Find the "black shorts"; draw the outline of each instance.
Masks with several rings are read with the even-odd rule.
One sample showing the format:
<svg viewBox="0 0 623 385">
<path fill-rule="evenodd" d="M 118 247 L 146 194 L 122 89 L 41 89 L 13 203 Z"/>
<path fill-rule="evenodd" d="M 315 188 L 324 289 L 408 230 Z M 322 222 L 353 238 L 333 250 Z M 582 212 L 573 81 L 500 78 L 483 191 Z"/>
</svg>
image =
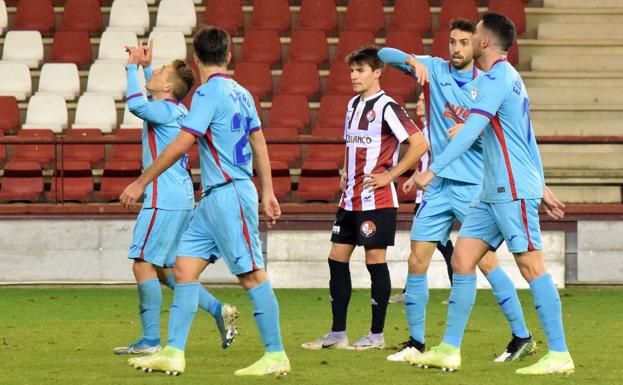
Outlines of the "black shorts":
<svg viewBox="0 0 623 385">
<path fill-rule="evenodd" d="M 350 211 L 340 208 L 337 212 L 332 232 L 331 241 L 335 243 L 356 245 L 371 248 L 385 248 L 388 246 L 393 246 L 396 231 L 397 213 L 397 208 L 386 208 L 363 211 Z"/>
</svg>

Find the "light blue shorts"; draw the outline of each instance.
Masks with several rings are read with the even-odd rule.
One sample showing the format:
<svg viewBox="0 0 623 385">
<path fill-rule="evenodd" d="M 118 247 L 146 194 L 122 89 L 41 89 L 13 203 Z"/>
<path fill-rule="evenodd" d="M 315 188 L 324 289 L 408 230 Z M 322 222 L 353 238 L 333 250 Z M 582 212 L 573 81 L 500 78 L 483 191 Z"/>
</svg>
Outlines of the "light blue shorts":
<svg viewBox="0 0 623 385">
<path fill-rule="evenodd" d="M 462 222 L 467 214 L 469 207 L 478 195 L 482 186 L 479 184 L 473 184 L 440 177 L 436 177 L 429 185 L 424 195 L 414 219 L 411 231 L 410 239 L 417 241 L 439 242 L 444 245 L 446 244 L 454 224 L 457 220 Z"/>
<path fill-rule="evenodd" d="M 159 267 L 172 267 L 175 261 L 178 243 L 182 234 L 187 228 L 192 216 L 192 210 L 168 210 L 153 208 L 141 209 L 134 228 L 132 243 L 130 247 L 129 258 L 143 260 Z"/>
<path fill-rule="evenodd" d="M 238 180 L 214 189 L 201 199 L 188 227 L 182 236 L 177 251 L 177 255 L 182 256 L 202 258 L 213 262 L 222 256 L 233 275 L 239 275 L 264 268 L 264 264 L 259 236 L 258 199 L 257 192 L 251 180 Z"/>
<path fill-rule="evenodd" d="M 513 253 L 519 253 L 541 249 L 541 235 L 539 221 L 538 208 L 540 204 L 540 199 L 530 199 L 528 200 L 519 200 L 502 203 L 487 203 L 478 201 L 473 204 L 460 229 L 459 237 L 480 239 L 488 243 L 494 251 L 505 241 L 509 250 Z"/>
</svg>

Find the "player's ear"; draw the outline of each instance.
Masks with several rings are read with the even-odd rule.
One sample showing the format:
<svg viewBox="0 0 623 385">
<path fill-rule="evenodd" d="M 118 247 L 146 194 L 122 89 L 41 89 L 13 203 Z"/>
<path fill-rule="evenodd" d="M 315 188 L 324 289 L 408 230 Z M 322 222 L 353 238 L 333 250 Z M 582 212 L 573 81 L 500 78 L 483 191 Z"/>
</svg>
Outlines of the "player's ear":
<svg viewBox="0 0 623 385">
<path fill-rule="evenodd" d="M 166 93 L 168 93 L 172 92 L 174 88 L 174 84 L 170 82 L 165 82 L 167 83 L 164 83 L 163 89 L 162 91 Z"/>
<path fill-rule="evenodd" d="M 227 57 L 227 63 L 225 64 L 229 65 L 231 61 L 232 55 L 231 49 L 229 52 L 228 50 Z"/>
</svg>

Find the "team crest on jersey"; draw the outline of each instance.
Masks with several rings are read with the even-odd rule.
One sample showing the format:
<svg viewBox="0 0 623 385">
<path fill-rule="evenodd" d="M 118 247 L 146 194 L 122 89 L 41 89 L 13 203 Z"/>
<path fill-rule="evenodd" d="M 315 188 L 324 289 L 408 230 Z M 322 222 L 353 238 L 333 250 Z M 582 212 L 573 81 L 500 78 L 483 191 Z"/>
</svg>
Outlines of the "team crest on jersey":
<svg viewBox="0 0 623 385">
<path fill-rule="evenodd" d="M 376 114 L 374 110 L 370 110 L 366 115 L 368 122 L 373 122 L 375 120 L 376 116 Z"/>
<path fill-rule="evenodd" d="M 478 88 L 474 88 L 473 90 L 472 88 L 471 95 L 472 99 L 476 99 L 476 98 L 478 94 Z"/>
<path fill-rule="evenodd" d="M 360 231 L 362 235 L 368 238 L 372 236 L 376 233 L 376 226 L 374 222 L 370 221 L 364 221 L 361 225 L 360 227 Z"/>
</svg>

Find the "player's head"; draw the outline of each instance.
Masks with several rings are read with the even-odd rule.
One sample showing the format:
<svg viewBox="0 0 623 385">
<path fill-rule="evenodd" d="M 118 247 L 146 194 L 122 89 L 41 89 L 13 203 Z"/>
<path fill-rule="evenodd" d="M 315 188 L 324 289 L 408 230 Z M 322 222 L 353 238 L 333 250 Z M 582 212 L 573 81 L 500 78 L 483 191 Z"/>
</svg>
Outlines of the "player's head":
<svg viewBox="0 0 623 385">
<path fill-rule="evenodd" d="M 228 65 L 231 59 L 231 40 L 229 34 L 225 31 L 219 28 L 213 27 L 202 27 L 195 35 L 193 40 L 194 56 L 198 64 L 210 67 L 224 67 Z"/>
<path fill-rule="evenodd" d="M 475 32 L 476 26 L 473 21 L 465 19 L 453 19 L 450 26 L 449 51 L 452 64 L 455 68 L 460 70 L 473 63 L 473 36 Z"/>
<path fill-rule="evenodd" d="M 374 46 L 365 46 L 354 51 L 345 57 L 350 69 L 350 76 L 353 89 L 356 93 L 363 94 L 370 90 L 375 89 L 380 87 L 379 82 L 383 70 L 384 64 L 378 56 L 379 48 Z"/>
<path fill-rule="evenodd" d="M 173 62 L 153 71 L 153 76 L 146 84 L 146 89 L 150 91 L 153 95 L 160 94 L 171 94 L 175 99 L 180 100 L 184 98 L 192 87 L 194 80 L 194 74 L 190 67 L 189 68 L 184 60 L 174 60 Z"/>
<path fill-rule="evenodd" d="M 474 35 L 474 56 L 477 60 L 481 56 L 486 49 L 497 53 L 507 53 L 516 38 L 516 31 L 513 22 L 507 17 L 499 13 L 488 12 L 483 15 L 476 27 L 476 32 Z"/>
</svg>

